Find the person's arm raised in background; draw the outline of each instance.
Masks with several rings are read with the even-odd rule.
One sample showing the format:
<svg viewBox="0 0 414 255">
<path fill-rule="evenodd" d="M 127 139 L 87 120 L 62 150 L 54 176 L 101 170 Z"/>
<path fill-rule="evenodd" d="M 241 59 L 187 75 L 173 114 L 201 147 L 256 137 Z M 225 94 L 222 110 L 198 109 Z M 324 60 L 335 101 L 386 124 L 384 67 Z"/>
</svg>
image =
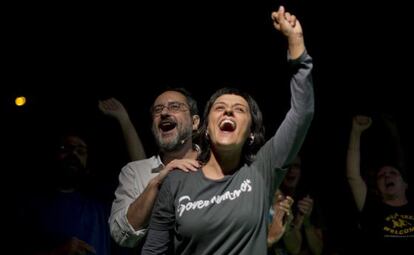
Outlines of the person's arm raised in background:
<svg viewBox="0 0 414 255">
<path fill-rule="evenodd" d="M 101 111 L 105 114 L 114 118 L 118 121 L 121 127 L 124 139 L 126 145 L 130 160 L 133 161 L 140 160 L 146 158 L 145 150 L 139 137 L 134 126 L 131 121 L 128 113 L 125 108 L 120 101 L 114 98 L 110 98 L 105 100 L 100 101 L 98 106 Z"/>
<path fill-rule="evenodd" d="M 365 130 L 369 128 L 372 122 L 371 118 L 366 116 L 360 115 L 353 117 L 352 126 L 347 154 L 346 167 L 346 171 L 347 179 L 351 189 L 358 211 L 362 211 L 366 199 L 367 193 L 367 186 L 361 175 L 360 162 L 360 143 L 361 135 Z"/>
</svg>

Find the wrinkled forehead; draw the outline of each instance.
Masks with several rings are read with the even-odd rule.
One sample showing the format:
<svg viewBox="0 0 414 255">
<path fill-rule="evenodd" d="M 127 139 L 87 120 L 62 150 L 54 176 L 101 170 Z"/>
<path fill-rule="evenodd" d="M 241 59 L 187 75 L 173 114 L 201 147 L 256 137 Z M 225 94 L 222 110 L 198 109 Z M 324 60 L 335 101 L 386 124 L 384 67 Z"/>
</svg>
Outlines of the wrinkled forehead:
<svg viewBox="0 0 414 255">
<path fill-rule="evenodd" d="M 396 168 L 395 167 L 386 165 L 382 167 L 378 170 L 377 175 L 378 176 L 382 174 L 389 173 L 398 173 L 399 175 L 401 174 L 399 170 Z"/>
<path fill-rule="evenodd" d="M 176 91 L 166 91 L 159 95 L 154 102 L 153 106 L 158 105 L 165 105 L 171 102 L 179 102 L 187 104 L 187 102 L 186 97 L 182 94 Z"/>
<path fill-rule="evenodd" d="M 222 104 L 231 106 L 234 105 L 242 105 L 248 108 L 249 108 L 249 105 L 247 101 L 241 96 L 233 94 L 226 94 L 219 96 L 214 102 L 213 104 Z"/>
<path fill-rule="evenodd" d="M 87 148 L 87 146 L 85 142 L 79 137 L 75 136 L 68 136 L 64 138 L 62 142 L 63 142 L 63 145 L 69 145 L 78 147 Z"/>
</svg>

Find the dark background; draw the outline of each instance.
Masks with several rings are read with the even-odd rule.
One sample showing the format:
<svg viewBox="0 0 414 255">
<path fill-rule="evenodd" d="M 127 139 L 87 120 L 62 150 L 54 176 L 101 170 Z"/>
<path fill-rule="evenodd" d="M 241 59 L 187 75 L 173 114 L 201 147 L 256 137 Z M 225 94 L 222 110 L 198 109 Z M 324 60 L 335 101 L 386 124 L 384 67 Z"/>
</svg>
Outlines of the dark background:
<svg viewBox="0 0 414 255">
<path fill-rule="evenodd" d="M 321 203 L 332 244 L 343 249 L 353 231 L 355 210 L 344 174 L 345 155 L 352 116 L 357 112 L 374 116 L 373 136 L 366 136 L 371 144 L 364 149 L 366 157 L 375 158 L 380 157 L 379 147 L 384 136 L 378 123 L 380 113 L 391 114 L 399 126 L 407 160 L 412 154 L 411 94 L 412 76 L 412 40 L 409 9 L 400 1 L 382 4 L 375 2 L 362 4 L 358 1 L 271 1 L 267 0 L 215 1 L 155 1 L 143 4 L 55 4 L 4 6 L 2 20 L 2 68 L 1 103 L 4 168 L 2 182 L 15 184 L 11 195 L 21 196 L 47 181 L 42 173 L 51 140 L 68 126 L 82 127 L 90 140 L 91 160 L 110 194 L 116 186 L 119 170 L 128 161 L 119 127 L 115 121 L 101 114 L 97 107 L 97 100 L 113 96 L 119 99 L 128 110 L 149 155 L 156 153 L 150 129 L 149 108 L 158 90 L 165 85 L 187 87 L 199 102 L 200 109 L 215 90 L 223 86 L 236 86 L 248 91 L 256 98 L 263 112 L 268 136 L 275 132 L 289 106 L 289 90 L 286 63 L 286 45 L 283 37 L 272 27 L 270 13 L 281 3 L 298 17 L 302 24 L 308 51 L 314 59 L 314 83 L 316 102 L 316 114 L 302 151 L 304 159 L 304 173 L 310 188 Z M 17 108 L 12 104 L 16 95 L 25 95 L 29 100 L 25 107 Z"/>
</svg>

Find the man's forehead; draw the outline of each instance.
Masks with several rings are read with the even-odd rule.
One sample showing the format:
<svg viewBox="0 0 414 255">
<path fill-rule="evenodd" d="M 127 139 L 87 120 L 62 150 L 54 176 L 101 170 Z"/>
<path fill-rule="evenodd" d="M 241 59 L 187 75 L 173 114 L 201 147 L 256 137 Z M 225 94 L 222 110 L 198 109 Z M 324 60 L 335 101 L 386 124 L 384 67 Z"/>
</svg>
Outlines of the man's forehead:
<svg viewBox="0 0 414 255">
<path fill-rule="evenodd" d="M 179 102 L 186 103 L 186 98 L 182 93 L 174 91 L 168 91 L 164 92 L 160 95 L 157 98 L 154 103 L 154 105 L 160 104 L 164 104 L 170 102 Z"/>
<path fill-rule="evenodd" d="M 67 144 L 75 146 L 87 148 L 87 146 L 85 142 L 80 138 L 76 136 L 69 136 L 67 137 L 63 140 L 64 145 L 65 144 Z"/>
</svg>

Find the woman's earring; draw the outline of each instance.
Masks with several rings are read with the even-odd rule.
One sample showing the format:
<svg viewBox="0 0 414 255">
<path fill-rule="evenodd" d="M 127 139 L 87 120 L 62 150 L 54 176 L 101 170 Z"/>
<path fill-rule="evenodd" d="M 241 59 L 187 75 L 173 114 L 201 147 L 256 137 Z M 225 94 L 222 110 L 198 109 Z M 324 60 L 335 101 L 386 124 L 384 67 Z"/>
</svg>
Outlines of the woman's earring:
<svg viewBox="0 0 414 255">
<path fill-rule="evenodd" d="M 255 137 L 254 136 L 252 133 L 249 139 L 249 145 L 252 145 L 254 142 Z"/>
</svg>

